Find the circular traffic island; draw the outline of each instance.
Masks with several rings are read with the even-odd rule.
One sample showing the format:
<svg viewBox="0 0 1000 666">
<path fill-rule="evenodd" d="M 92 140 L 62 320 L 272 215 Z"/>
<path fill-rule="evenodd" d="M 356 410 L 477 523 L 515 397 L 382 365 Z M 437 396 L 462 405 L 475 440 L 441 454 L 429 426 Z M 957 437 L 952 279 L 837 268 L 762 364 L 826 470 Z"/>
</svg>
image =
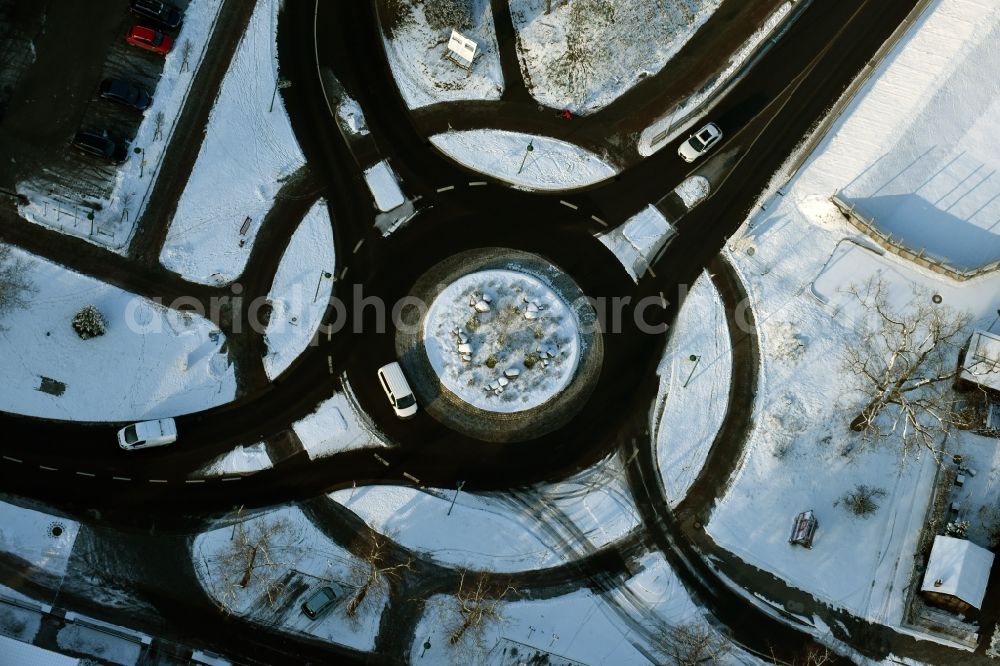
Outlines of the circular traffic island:
<svg viewBox="0 0 1000 666">
<path fill-rule="evenodd" d="M 603 356 L 603 345 L 596 313 L 583 293 L 568 275 L 538 255 L 502 248 L 486 248 L 461 253 L 435 265 L 416 282 L 397 321 L 396 350 L 421 407 L 446 426 L 469 436 L 492 442 L 514 442 L 538 438 L 564 425 L 585 404 L 599 377 Z"/>
</svg>

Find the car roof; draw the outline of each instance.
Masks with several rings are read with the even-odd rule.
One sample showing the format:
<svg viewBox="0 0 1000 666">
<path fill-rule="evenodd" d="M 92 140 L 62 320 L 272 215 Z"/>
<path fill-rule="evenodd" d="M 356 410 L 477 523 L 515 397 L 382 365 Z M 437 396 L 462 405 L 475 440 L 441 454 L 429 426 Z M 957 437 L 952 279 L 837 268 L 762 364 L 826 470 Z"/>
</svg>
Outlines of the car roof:
<svg viewBox="0 0 1000 666">
<path fill-rule="evenodd" d="M 132 28 L 132 33 L 136 35 L 151 38 L 157 33 L 154 29 L 145 26 L 139 25 L 134 25 Z"/>
</svg>

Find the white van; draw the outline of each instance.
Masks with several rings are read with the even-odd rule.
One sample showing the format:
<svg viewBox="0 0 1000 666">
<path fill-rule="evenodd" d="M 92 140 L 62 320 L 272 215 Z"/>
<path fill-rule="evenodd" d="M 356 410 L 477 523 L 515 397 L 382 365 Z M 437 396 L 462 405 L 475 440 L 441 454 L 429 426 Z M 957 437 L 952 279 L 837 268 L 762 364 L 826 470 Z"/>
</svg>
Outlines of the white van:
<svg viewBox="0 0 1000 666">
<path fill-rule="evenodd" d="M 401 418 L 409 418 L 416 414 L 418 408 L 414 395 L 398 362 L 393 362 L 379 368 L 378 373 L 379 380 L 397 416 Z"/>
<path fill-rule="evenodd" d="M 118 433 L 119 446 L 123 449 L 129 451 L 166 445 L 175 442 L 177 438 L 176 424 L 171 417 L 157 420 L 141 422 L 130 425 L 122 429 Z"/>
</svg>

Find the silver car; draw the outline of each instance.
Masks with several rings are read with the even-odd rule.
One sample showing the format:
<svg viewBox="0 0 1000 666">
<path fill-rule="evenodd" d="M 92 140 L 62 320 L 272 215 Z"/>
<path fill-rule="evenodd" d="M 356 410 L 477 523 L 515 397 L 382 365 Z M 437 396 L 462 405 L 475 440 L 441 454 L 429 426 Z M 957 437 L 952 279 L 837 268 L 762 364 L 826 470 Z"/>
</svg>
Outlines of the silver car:
<svg viewBox="0 0 1000 666">
<path fill-rule="evenodd" d="M 722 139 L 722 133 L 720 128 L 714 123 L 708 123 L 692 135 L 684 142 L 680 146 L 678 150 L 679 156 L 685 161 L 691 163 L 706 153 L 717 143 Z"/>
</svg>

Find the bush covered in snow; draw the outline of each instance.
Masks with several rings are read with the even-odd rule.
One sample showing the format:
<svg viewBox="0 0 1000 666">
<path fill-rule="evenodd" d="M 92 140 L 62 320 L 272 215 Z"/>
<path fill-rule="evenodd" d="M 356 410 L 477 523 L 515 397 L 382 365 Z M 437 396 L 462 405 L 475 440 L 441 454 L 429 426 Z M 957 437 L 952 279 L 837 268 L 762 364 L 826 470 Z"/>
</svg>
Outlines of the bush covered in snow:
<svg viewBox="0 0 1000 666">
<path fill-rule="evenodd" d="M 107 324 L 102 314 L 92 305 L 87 305 L 76 314 L 72 321 L 72 326 L 81 339 L 87 339 L 104 335 Z"/>
<path fill-rule="evenodd" d="M 853 490 L 843 496 L 839 501 L 843 503 L 844 507 L 854 515 L 859 517 L 866 518 L 874 513 L 878 510 L 879 506 L 875 500 L 885 497 L 886 493 L 884 489 L 866 485 L 867 484 L 857 484 Z"/>
</svg>

